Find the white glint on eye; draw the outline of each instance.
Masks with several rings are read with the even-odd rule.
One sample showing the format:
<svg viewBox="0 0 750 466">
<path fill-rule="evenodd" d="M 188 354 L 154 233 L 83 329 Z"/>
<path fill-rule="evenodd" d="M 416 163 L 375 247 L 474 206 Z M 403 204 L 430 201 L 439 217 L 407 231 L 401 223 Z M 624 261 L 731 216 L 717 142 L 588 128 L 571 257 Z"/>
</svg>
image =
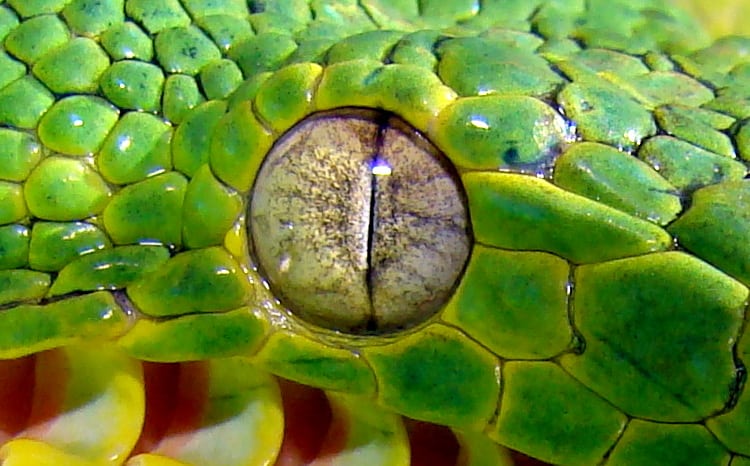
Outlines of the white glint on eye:
<svg viewBox="0 0 750 466">
<path fill-rule="evenodd" d="M 392 168 L 383 161 L 378 160 L 374 164 L 371 171 L 373 175 L 378 176 L 387 176 L 392 174 Z"/>
</svg>

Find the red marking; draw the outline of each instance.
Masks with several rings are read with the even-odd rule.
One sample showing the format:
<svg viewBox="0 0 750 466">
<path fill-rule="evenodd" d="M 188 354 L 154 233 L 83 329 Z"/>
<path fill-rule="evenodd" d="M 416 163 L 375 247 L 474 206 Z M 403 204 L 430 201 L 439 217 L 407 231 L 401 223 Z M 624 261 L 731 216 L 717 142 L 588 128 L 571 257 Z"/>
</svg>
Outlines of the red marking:
<svg viewBox="0 0 750 466">
<path fill-rule="evenodd" d="M 34 372 L 35 356 L 30 356 L 9 360 L 0 360 L 0 446 L 22 431 L 27 425 L 31 411 L 34 382 Z"/>
<path fill-rule="evenodd" d="M 283 441 L 275 466 L 301 466 L 310 464 L 319 455 L 326 435 L 330 428 L 332 415 L 330 405 L 325 395 L 321 390 L 308 387 L 297 383 L 282 379 L 277 379 L 281 390 L 285 420 Z"/>
<path fill-rule="evenodd" d="M 328 466 L 334 463 L 339 453 L 346 449 L 350 434 L 351 426 L 350 419 L 347 412 L 332 404 L 331 409 L 332 416 L 325 440 L 324 440 L 318 456 L 311 464 L 311 466 Z"/>
<path fill-rule="evenodd" d="M 24 436 L 39 439 L 44 437 L 48 429 L 55 423 L 57 416 L 64 412 L 69 374 L 69 361 L 63 349 L 54 349 L 36 354 L 35 382 L 31 412 L 29 419 L 29 428 L 25 431 Z"/>
<path fill-rule="evenodd" d="M 511 450 L 511 456 L 515 466 L 552 466 L 549 464 L 541 461 L 527 456 L 522 453 Z"/>
<path fill-rule="evenodd" d="M 428 423 L 404 418 L 405 423 L 409 437 L 411 452 L 411 466 L 455 466 L 458 461 L 460 446 L 454 434 L 449 428 Z"/>
<path fill-rule="evenodd" d="M 180 364 L 172 363 L 159 363 L 143 362 L 145 397 L 145 421 L 138 441 L 131 455 L 153 451 L 165 435 L 175 411 L 177 399 L 179 375 Z"/>
<path fill-rule="evenodd" d="M 405 423 L 409 435 L 412 457 L 410 466 L 462 466 L 467 459 L 462 457 L 460 453 L 460 445 L 452 431 L 446 427 L 409 419 L 405 419 Z M 510 450 L 513 466 L 552 466 L 539 460 L 532 458 L 514 450 Z"/>
<path fill-rule="evenodd" d="M 158 448 L 156 452 L 168 456 L 177 457 L 185 444 L 191 440 L 194 432 L 200 429 L 209 397 L 210 364 L 205 361 L 183 363 L 179 364 L 179 373 L 177 391 L 174 395 L 176 399 L 170 424 Z"/>
</svg>

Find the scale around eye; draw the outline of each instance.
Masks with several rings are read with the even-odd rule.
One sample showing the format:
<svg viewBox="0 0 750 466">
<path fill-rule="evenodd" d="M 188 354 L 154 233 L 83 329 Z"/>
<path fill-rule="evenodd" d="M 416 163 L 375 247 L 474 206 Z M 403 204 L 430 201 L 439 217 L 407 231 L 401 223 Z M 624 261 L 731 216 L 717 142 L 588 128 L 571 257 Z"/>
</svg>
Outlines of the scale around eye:
<svg viewBox="0 0 750 466">
<path fill-rule="evenodd" d="M 311 115 L 289 130 L 268 153 L 256 179 L 249 203 L 248 227 L 252 250 L 262 273 L 275 295 L 293 314 L 310 323 L 327 329 L 355 334 L 385 334 L 412 327 L 427 320 L 441 309 L 452 293 L 465 267 L 473 241 L 465 193 L 455 168 L 432 144 L 401 119 L 388 113 L 363 109 L 348 108 Z"/>
</svg>

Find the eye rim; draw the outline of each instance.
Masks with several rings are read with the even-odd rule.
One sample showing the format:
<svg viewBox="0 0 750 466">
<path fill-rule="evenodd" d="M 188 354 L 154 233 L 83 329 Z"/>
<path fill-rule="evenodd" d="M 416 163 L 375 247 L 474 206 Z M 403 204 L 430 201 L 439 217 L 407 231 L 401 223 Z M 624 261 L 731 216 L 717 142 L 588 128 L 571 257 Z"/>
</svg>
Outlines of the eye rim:
<svg viewBox="0 0 750 466">
<path fill-rule="evenodd" d="M 252 185 L 245 195 L 246 206 L 244 211 L 247 251 L 250 263 L 274 302 L 271 319 L 281 327 L 292 327 L 317 339 L 335 345 L 360 343 L 365 346 L 396 341 L 436 323 L 445 324 L 441 316 L 463 281 L 476 242 L 468 197 L 461 175 L 466 171 L 454 163 L 425 133 L 413 126 L 404 118 L 395 112 L 381 108 L 362 106 L 343 106 L 335 108 L 309 112 L 288 127 L 284 132 L 277 134 L 271 146 L 265 153 L 254 175 Z M 429 314 L 405 325 L 391 326 L 384 330 L 375 328 L 344 329 L 323 325 L 299 315 L 288 305 L 269 279 L 265 268 L 261 263 L 252 231 L 253 220 L 252 209 L 253 199 L 263 170 L 274 150 L 303 125 L 309 124 L 322 119 L 360 119 L 377 125 L 378 137 L 388 130 L 394 130 L 406 137 L 417 150 L 425 153 L 418 156 L 428 157 L 440 167 L 441 173 L 449 177 L 455 188 L 462 211 L 464 223 L 462 227 L 466 250 L 461 263 L 450 286 L 446 288 L 445 296 Z M 378 141 L 375 148 L 380 151 L 382 141 Z M 372 161 L 378 154 L 373 153 Z"/>
</svg>

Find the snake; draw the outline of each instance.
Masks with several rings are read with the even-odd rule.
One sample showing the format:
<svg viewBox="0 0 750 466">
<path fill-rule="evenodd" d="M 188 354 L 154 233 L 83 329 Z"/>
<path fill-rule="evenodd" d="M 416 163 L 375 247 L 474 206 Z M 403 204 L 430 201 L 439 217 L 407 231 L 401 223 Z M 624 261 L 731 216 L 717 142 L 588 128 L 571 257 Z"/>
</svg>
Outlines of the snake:
<svg viewBox="0 0 750 466">
<path fill-rule="evenodd" d="M 0 3 L 0 463 L 5 466 L 341 465 L 750 465 L 750 417 L 748 307 L 750 271 L 750 37 L 711 38 L 693 16 L 661 0 L 398 0 L 5 0 Z"/>
</svg>

